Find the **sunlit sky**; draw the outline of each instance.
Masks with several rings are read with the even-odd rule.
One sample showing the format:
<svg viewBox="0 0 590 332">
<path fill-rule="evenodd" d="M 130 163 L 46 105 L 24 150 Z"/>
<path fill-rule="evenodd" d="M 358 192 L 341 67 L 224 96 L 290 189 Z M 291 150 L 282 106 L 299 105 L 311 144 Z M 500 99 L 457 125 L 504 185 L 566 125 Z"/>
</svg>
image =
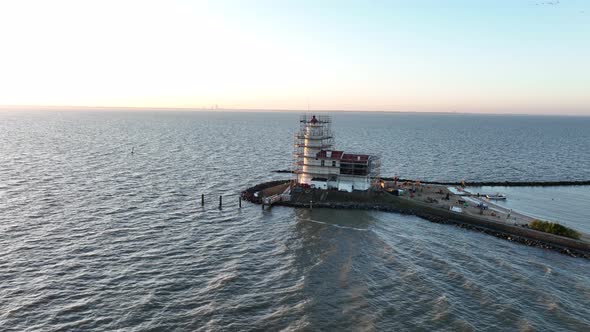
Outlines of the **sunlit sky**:
<svg viewBox="0 0 590 332">
<path fill-rule="evenodd" d="M 55 105 L 200 108 L 216 105 L 220 108 L 258 109 L 303 109 L 340 110 L 590 114 L 590 0 L 537 1 L 515 0 L 307 1 L 223 1 L 108 1 L 53 1 L 1 0 L 0 5 L 0 105 Z"/>
</svg>

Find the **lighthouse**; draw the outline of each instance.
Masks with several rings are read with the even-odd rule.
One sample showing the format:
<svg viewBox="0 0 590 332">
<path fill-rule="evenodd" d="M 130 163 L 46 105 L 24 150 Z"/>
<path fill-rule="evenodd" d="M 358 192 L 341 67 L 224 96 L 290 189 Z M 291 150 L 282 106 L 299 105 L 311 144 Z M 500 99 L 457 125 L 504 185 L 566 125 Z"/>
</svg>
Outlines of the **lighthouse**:
<svg viewBox="0 0 590 332">
<path fill-rule="evenodd" d="M 317 115 L 303 114 L 300 119 L 300 126 L 295 136 L 295 166 L 296 184 L 300 186 L 322 189 L 352 192 L 353 191 L 364 191 L 374 187 L 380 176 L 380 157 L 376 155 L 353 153 L 346 153 L 342 151 L 333 150 L 334 142 L 334 137 L 331 127 L 331 117 L 327 115 Z"/>
<path fill-rule="evenodd" d="M 313 177 L 328 177 L 331 173 L 338 174 L 336 170 L 330 171 L 326 166 L 324 161 L 317 158 L 318 154 L 322 151 L 332 151 L 334 140 L 331 128 L 331 117 L 327 115 L 310 115 L 306 114 L 301 116 L 299 130 L 295 135 L 295 151 L 296 167 L 297 183 L 302 184 L 311 185 Z"/>
</svg>

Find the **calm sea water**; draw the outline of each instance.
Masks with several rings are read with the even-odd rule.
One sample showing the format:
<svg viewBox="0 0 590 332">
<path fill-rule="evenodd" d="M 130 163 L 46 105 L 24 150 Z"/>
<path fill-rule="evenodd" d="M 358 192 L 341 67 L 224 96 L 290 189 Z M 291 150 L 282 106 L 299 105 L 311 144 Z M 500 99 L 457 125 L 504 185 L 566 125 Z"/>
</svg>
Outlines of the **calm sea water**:
<svg viewBox="0 0 590 332">
<path fill-rule="evenodd" d="M 238 210 L 236 193 L 262 181 L 287 177 L 270 170 L 291 168 L 293 135 L 298 123 L 298 113 L 126 112 L 0 112 L 0 331 L 95 330 L 99 331 L 192 330 L 407 330 L 590 330 L 590 261 L 517 244 L 451 226 L 434 224 L 413 216 L 364 211 L 276 208 L 264 211 L 248 203 Z M 338 148 L 383 154 L 383 174 L 431 180 L 590 180 L 590 118 L 410 114 L 334 113 L 334 126 Z M 509 194 L 508 207 L 590 231 L 589 187 L 561 188 L 480 188 Z M 224 209 L 217 208 L 219 194 L 224 195 Z M 200 193 L 206 194 L 206 207 L 200 207 Z"/>
</svg>

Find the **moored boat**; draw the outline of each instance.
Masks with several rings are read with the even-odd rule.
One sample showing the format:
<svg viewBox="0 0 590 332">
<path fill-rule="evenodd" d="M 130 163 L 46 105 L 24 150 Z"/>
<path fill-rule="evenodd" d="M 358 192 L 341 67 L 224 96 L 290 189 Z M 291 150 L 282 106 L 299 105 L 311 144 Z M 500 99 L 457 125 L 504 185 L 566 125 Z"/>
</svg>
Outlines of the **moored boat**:
<svg viewBox="0 0 590 332">
<path fill-rule="evenodd" d="M 507 199 L 506 195 L 498 193 L 494 195 L 485 195 L 486 198 L 490 200 L 505 200 Z"/>
</svg>

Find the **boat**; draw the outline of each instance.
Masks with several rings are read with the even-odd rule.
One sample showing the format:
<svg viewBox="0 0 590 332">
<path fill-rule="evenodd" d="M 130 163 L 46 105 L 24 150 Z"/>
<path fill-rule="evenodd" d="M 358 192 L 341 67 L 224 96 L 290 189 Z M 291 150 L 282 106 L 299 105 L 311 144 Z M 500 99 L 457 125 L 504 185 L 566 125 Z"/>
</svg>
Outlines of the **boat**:
<svg viewBox="0 0 590 332">
<path fill-rule="evenodd" d="M 485 197 L 489 200 L 505 200 L 507 199 L 506 195 L 498 193 L 494 195 L 485 195 Z"/>
</svg>

